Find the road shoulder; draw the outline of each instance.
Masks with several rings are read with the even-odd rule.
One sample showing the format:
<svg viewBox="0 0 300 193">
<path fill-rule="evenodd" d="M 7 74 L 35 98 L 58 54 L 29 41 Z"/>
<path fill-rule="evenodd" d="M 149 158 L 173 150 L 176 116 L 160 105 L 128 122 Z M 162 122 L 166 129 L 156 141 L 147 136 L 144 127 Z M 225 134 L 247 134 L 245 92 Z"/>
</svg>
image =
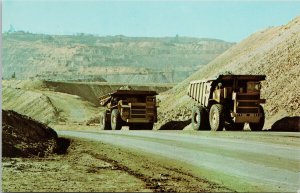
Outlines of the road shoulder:
<svg viewBox="0 0 300 193">
<path fill-rule="evenodd" d="M 45 158 L 2 158 L 3 177 L 2 186 L 4 192 L 17 191 L 84 191 L 89 192 L 93 191 L 102 192 L 122 192 L 127 191 L 132 192 L 136 191 L 141 192 L 161 192 L 165 191 L 198 192 L 211 192 L 230 191 L 224 187 L 193 175 L 189 172 L 173 164 L 168 160 L 162 162 L 155 158 L 152 159 L 142 154 L 100 142 L 90 141 L 72 137 L 69 149 L 67 155 L 55 155 Z"/>
</svg>

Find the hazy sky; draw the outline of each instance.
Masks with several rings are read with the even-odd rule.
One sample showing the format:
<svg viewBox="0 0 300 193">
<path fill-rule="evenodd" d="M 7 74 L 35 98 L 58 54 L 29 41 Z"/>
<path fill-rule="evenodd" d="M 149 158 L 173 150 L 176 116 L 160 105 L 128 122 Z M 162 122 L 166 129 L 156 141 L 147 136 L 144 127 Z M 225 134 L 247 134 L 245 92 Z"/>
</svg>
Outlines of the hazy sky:
<svg viewBox="0 0 300 193">
<path fill-rule="evenodd" d="M 12 24 L 16 30 L 22 30 L 35 33 L 58 34 L 68 34 L 83 33 L 96 34 L 102 36 L 110 35 L 143 36 L 174 36 L 177 34 L 181 36 L 204 37 L 222 39 L 228 41 L 239 41 L 248 36 L 252 33 L 271 26 L 283 25 L 300 14 L 300 1 L 281 2 L 277 1 L 273 2 L 245 1 L 165 1 L 102 1 L 90 0 L 86 1 L 72 0 L 46 0 L 3 0 L 3 31 L 7 31 Z"/>
</svg>

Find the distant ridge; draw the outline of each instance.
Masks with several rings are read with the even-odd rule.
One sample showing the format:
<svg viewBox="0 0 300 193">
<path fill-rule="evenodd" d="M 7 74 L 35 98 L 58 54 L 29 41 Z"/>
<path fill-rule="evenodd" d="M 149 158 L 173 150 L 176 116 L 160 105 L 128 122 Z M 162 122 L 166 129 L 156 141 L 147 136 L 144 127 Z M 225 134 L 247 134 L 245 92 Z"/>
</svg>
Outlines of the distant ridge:
<svg viewBox="0 0 300 193">
<path fill-rule="evenodd" d="M 67 80 L 77 81 L 101 79 L 108 82 L 126 82 L 130 83 L 138 81 L 142 83 L 176 83 L 183 80 L 201 67 L 209 62 L 235 44 L 220 40 L 205 38 L 196 38 L 176 36 L 172 37 L 127 37 L 122 35 L 101 37 L 99 36 L 84 34 L 70 35 L 55 35 L 33 34 L 20 31 L 12 33 L 3 33 L 3 75 L 5 79 L 11 79 L 14 73 L 16 79 L 30 79 L 56 80 L 60 81 Z"/>
</svg>

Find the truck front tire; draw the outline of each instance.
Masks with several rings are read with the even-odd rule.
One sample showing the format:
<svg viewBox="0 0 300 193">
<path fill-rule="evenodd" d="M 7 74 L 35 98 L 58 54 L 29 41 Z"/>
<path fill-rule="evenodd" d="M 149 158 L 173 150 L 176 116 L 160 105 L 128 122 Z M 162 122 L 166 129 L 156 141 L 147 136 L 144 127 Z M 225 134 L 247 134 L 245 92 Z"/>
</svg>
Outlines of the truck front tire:
<svg viewBox="0 0 300 193">
<path fill-rule="evenodd" d="M 210 126 L 212 131 L 219 131 L 223 130 L 225 122 L 225 115 L 224 106 L 220 104 L 215 104 L 211 106 L 209 114 L 209 120 Z"/>
<path fill-rule="evenodd" d="M 207 112 L 204 107 L 200 106 L 194 106 L 192 110 L 192 128 L 195 130 L 207 130 L 208 125 L 207 116 Z"/>
<path fill-rule="evenodd" d="M 121 118 L 120 113 L 118 109 L 113 109 L 111 115 L 111 126 L 112 130 L 120 130 L 122 127 L 122 122 L 123 122 Z"/>
<path fill-rule="evenodd" d="M 101 113 L 100 120 L 101 128 L 99 129 L 104 130 L 111 130 L 111 126 L 110 117 L 107 111 L 105 111 Z"/>
<path fill-rule="evenodd" d="M 262 112 L 262 115 L 258 123 L 249 123 L 249 124 L 251 131 L 262 131 L 265 121 L 265 115 L 263 107 L 261 105 L 259 106 L 260 112 L 261 114 Z"/>
</svg>

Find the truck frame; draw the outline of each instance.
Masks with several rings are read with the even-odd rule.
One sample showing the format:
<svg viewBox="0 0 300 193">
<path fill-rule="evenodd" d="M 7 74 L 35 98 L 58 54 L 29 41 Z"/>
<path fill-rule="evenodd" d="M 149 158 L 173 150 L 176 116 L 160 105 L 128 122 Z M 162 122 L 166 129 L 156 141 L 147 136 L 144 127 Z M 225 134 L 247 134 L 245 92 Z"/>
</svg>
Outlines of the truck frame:
<svg viewBox="0 0 300 193">
<path fill-rule="evenodd" d="M 129 126 L 130 130 L 144 129 L 145 130 L 152 130 L 154 123 L 157 122 L 157 110 L 158 104 L 156 100 L 157 91 L 127 90 L 116 90 L 115 92 L 104 95 L 99 97 L 100 103 L 101 106 L 106 107 L 106 110 L 101 114 L 100 119 L 101 129 L 106 130 L 120 130 L 124 126 Z"/>
<path fill-rule="evenodd" d="M 266 100 L 260 98 L 261 82 L 267 77 L 264 75 L 219 75 L 216 79 L 210 80 L 199 80 L 191 81 L 188 88 L 188 94 L 196 103 L 192 110 L 192 126 L 194 130 L 209 130 L 217 131 L 221 130 L 225 127 L 226 130 L 242 130 L 245 123 L 248 123 L 252 131 L 259 131 L 263 129 L 265 118 L 264 110 L 261 104 L 266 102 Z"/>
</svg>

